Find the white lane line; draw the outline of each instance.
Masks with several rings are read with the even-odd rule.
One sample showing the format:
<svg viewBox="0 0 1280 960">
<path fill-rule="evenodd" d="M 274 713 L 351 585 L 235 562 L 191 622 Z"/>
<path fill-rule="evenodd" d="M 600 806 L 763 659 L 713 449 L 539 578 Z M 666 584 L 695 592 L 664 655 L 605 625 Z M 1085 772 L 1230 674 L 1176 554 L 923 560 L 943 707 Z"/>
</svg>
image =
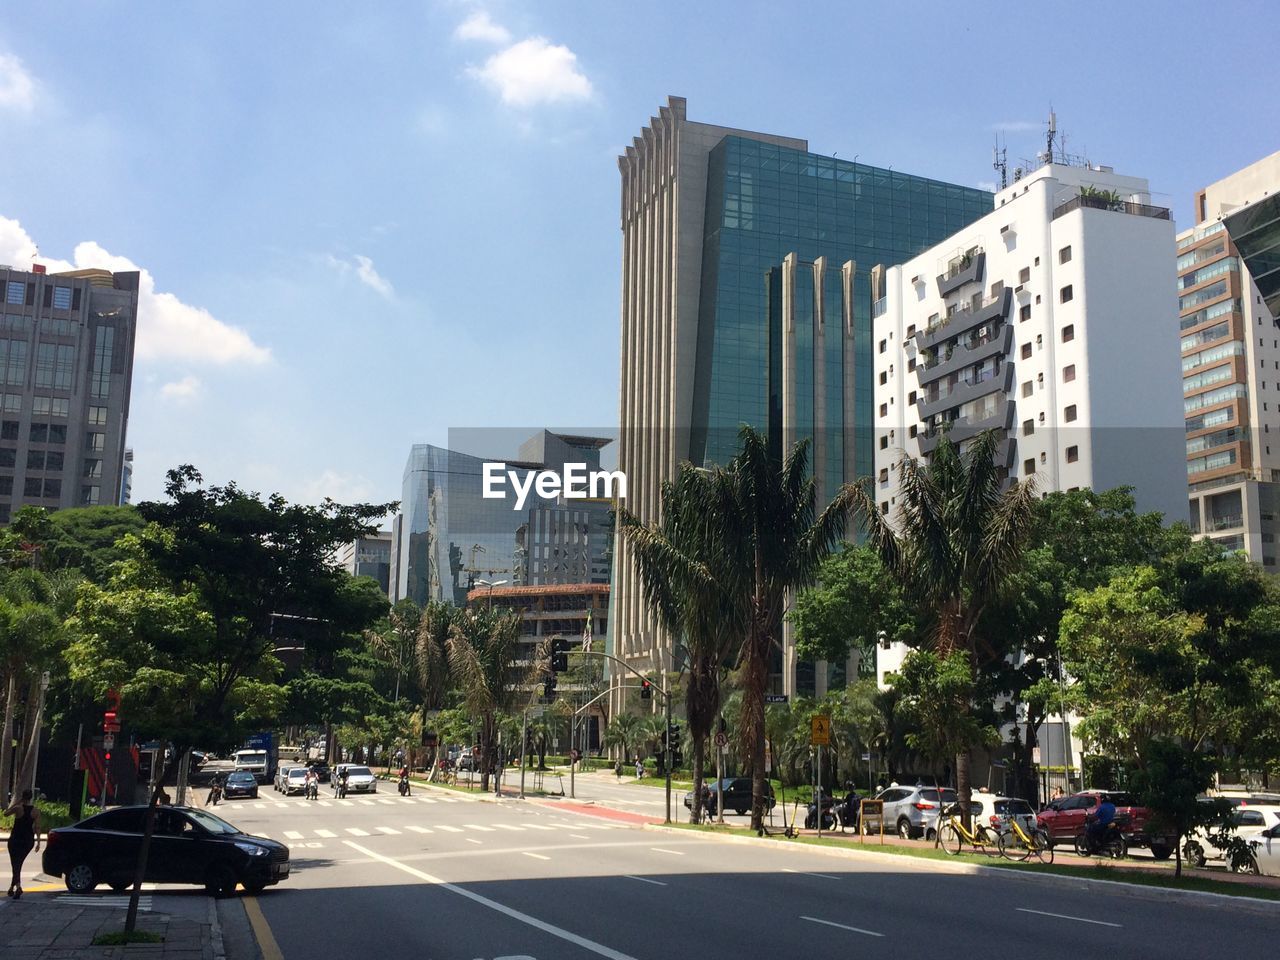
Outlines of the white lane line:
<svg viewBox="0 0 1280 960">
<path fill-rule="evenodd" d="M 557 828 L 539 824 L 530 823 L 525 825 L 530 829 L 539 830 L 547 830 L 549 831 Z"/>
<path fill-rule="evenodd" d="M 485 826 L 477 824 L 463 824 L 467 829 L 471 829 L 483 832 L 495 832 L 493 827 Z"/>
<path fill-rule="evenodd" d="M 466 838 L 467 842 L 470 842 L 474 844 L 482 844 L 482 841 L 477 839 L 471 838 Z"/>
<path fill-rule="evenodd" d="M 494 824 L 494 827 L 510 831 L 523 831 L 525 828 L 521 826 L 497 823 L 499 824 Z"/>
<path fill-rule="evenodd" d="M 297 841 L 304 839 L 304 835 L 300 832 L 296 831 L 284 831 L 284 837 L 288 839 Z"/>
<path fill-rule="evenodd" d="M 417 797 L 418 801 L 422 803 L 430 804 L 434 804 L 438 801 L 432 798 L 426 797 Z"/>
<path fill-rule="evenodd" d="M 411 825 L 407 828 L 415 833 L 424 834 L 429 834 L 433 832 L 431 829 L 415 825 Z"/>
<path fill-rule="evenodd" d="M 291 805 L 284 802 L 276 802 L 274 807 L 287 809 Z"/>
<path fill-rule="evenodd" d="M 330 801 L 326 800 L 318 800 L 314 801 L 319 805 L 324 807 L 328 807 L 332 805 Z"/>
<path fill-rule="evenodd" d="M 832 880 L 840 880 L 841 878 L 837 876 L 813 872 L 803 871 L 799 871 L 788 868 L 783 868 L 781 872 L 814 877 Z"/>
<path fill-rule="evenodd" d="M 643 877 L 631 875 L 623 875 L 623 878 L 635 880 L 637 881 L 655 885 L 664 886 L 668 885 L 666 882 L 658 881 Z"/>
<path fill-rule="evenodd" d="M 338 835 L 328 829 L 317 829 L 315 832 L 317 836 L 324 838 L 334 838 Z"/>
<path fill-rule="evenodd" d="M 438 829 L 451 833 L 460 833 L 464 831 L 460 828 L 449 825 L 438 825 Z"/>
<path fill-rule="evenodd" d="M 400 835 L 402 831 L 386 826 L 379 826 L 374 828 L 382 834 L 391 835 Z"/>
<path fill-rule="evenodd" d="M 682 856 L 686 854 L 679 851 L 676 851 L 664 848 L 657 848 L 655 847 L 650 849 L 655 852 L 660 852 L 672 855 Z"/>
<path fill-rule="evenodd" d="M 1032 914 L 1087 923 L 1097 925 L 1101 925 L 1116 928 L 1121 928 L 1122 924 L 1072 916 L 1026 908 L 1016 908 L 1017 911 Z"/>
<path fill-rule="evenodd" d="M 265 809 L 268 805 L 264 802 L 260 802 L 253 805 L 255 809 Z"/>
<path fill-rule="evenodd" d="M 588 835 L 576 834 L 570 834 L 570 836 L 579 839 L 585 840 L 589 840 L 592 838 Z"/>
<path fill-rule="evenodd" d="M 354 836 L 365 837 L 369 836 L 369 833 L 359 828 L 345 828 L 348 833 Z"/>
<path fill-rule="evenodd" d="M 377 802 L 381 804 L 388 805 L 395 805 L 397 801 L 392 798 L 377 798 Z"/>
<path fill-rule="evenodd" d="M 800 919 L 849 931 L 876 937 L 883 937 L 884 934 L 877 932 L 851 926 L 822 919 L 808 916 L 801 916 Z"/>
<path fill-rule="evenodd" d="M 551 858 L 548 856 L 532 852 L 522 851 L 523 855 L 540 860 L 549 861 Z"/>
<path fill-rule="evenodd" d="M 371 799 L 363 799 L 363 798 L 356 801 L 362 805 L 375 805 L 375 801 Z"/>
<path fill-rule="evenodd" d="M 557 938 L 573 944 L 608 960 L 637 960 L 632 956 L 552 924 L 414 868 L 349 841 L 345 841 L 349 846 L 368 857 L 386 864 L 471 901 Z"/>
</svg>

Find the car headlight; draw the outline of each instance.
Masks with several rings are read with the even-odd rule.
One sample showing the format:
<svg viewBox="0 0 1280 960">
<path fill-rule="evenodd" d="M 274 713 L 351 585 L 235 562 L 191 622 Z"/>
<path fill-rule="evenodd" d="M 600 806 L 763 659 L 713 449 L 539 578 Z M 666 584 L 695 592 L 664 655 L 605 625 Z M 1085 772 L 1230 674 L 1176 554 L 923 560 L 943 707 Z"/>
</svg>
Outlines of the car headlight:
<svg viewBox="0 0 1280 960">
<path fill-rule="evenodd" d="M 236 842 L 236 846 L 242 851 L 251 856 L 265 856 L 269 855 L 269 851 L 265 848 L 255 844 L 243 842 Z"/>
</svg>

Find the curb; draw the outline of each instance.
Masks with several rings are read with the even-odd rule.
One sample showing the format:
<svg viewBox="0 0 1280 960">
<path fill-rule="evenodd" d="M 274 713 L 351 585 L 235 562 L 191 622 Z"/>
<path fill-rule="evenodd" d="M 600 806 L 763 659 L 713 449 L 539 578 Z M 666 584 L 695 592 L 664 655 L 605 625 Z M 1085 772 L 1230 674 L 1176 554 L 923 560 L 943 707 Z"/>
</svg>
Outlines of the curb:
<svg viewBox="0 0 1280 960">
<path fill-rule="evenodd" d="M 214 960 L 227 960 L 223 935 L 217 911 L 217 900 L 213 897 L 208 897 L 210 932 L 212 951 Z"/>
<path fill-rule="evenodd" d="M 714 835 L 699 831 L 669 827 L 663 824 L 644 824 L 642 829 L 698 838 L 710 842 L 732 842 L 775 849 L 797 849 L 849 860 L 870 859 L 879 862 L 892 862 L 899 866 L 908 865 L 926 871 L 1003 879 L 1028 880 L 1062 888 L 1109 893 L 1145 900 L 1172 900 L 1214 909 L 1235 909 L 1275 919 L 1278 901 L 1201 891 L 1185 890 L 1106 879 L 1049 874 L 1026 870 L 1006 869 L 966 863 L 954 863 L 869 850 L 845 849 L 815 844 L 787 844 L 775 839 L 734 835 Z"/>
</svg>

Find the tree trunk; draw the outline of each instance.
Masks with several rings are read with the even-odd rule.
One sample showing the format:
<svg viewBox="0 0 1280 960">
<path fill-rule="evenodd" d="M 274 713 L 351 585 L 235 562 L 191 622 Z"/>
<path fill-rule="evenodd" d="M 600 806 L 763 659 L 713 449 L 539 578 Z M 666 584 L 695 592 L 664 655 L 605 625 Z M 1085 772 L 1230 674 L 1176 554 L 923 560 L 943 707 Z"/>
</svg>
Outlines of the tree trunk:
<svg viewBox="0 0 1280 960">
<path fill-rule="evenodd" d="M 35 679 L 28 690 L 24 732 L 25 743 L 21 746 L 15 779 L 15 794 L 19 794 L 26 789 L 34 789 L 35 761 L 37 755 L 43 714 L 41 693 L 39 680 Z"/>
<path fill-rule="evenodd" d="M 967 749 L 956 754 L 955 764 L 956 789 L 961 808 L 961 819 L 966 829 L 971 829 L 970 805 L 972 796 L 972 791 L 970 779 L 970 754 Z"/>
<path fill-rule="evenodd" d="M 145 878 L 151 842 L 154 830 L 157 805 L 170 769 L 189 748 L 187 745 L 178 746 L 174 744 L 168 761 L 161 770 L 151 794 L 144 820 L 144 829 L 142 843 L 139 850 L 126 918 L 125 933 L 131 933 L 135 930 L 142 884 Z"/>
<path fill-rule="evenodd" d="M 493 718 L 489 715 L 485 715 L 482 720 L 481 727 L 481 792 L 487 792 L 489 788 L 489 779 L 493 756 L 492 752 L 493 746 Z"/>
<path fill-rule="evenodd" d="M 0 807 L 8 807 L 11 797 L 9 788 L 12 775 L 11 764 L 14 727 L 13 723 L 17 696 L 16 669 L 11 669 L 8 675 L 3 724 L 3 728 L 0 732 Z"/>
<path fill-rule="evenodd" d="M 692 755 L 693 779 L 693 794 L 691 814 L 691 822 L 696 823 L 702 822 L 702 802 L 704 778 L 704 754 L 705 740 L 694 733 L 694 738 Z"/>
<path fill-rule="evenodd" d="M 1175 854 L 1175 878 L 1180 878 L 1182 871 L 1182 833 L 1178 833 L 1175 838 L 1174 850 Z"/>
</svg>

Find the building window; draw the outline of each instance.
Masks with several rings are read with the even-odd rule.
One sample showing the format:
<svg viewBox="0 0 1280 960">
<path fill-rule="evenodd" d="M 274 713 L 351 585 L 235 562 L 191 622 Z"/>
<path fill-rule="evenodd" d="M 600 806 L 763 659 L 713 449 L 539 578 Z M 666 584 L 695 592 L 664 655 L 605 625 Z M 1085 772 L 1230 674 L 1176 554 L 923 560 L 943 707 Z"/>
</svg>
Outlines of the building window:
<svg viewBox="0 0 1280 960">
<path fill-rule="evenodd" d="M 100 487 L 96 485 L 87 485 L 81 487 L 81 503 L 87 506 L 98 505 L 100 501 Z"/>
<path fill-rule="evenodd" d="M 48 425 L 48 443 L 53 444 L 66 444 L 67 429 L 67 425 Z"/>
<path fill-rule="evenodd" d="M 97 327 L 90 383 L 90 396 L 97 399 L 105 399 L 109 396 L 110 374 L 113 348 L 114 328 L 106 325 Z"/>
<path fill-rule="evenodd" d="M 888 435 L 881 435 L 879 442 L 879 446 L 881 450 L 887 449 L 888 445 Z"/>
<path fill-rule="evenodd" d="M 888 377 L 887 372 L 882 371 L 879 376 L 879 381 L 880 385 L 886 385 Z"/>
<path fill-rule="evenodd" d="M 1035 422 L 1031 419 L 1023 421 L 1023 435 L 1032 435 L 1035 431 Z"/>
<path fill-rule="evenodd" d="M 19 437 L 20 425 L 18 421 L 4 421 L 0 426 L 0 440 L 11 441 L 17 441 Z"/>
<path fill-rule="evenodd" d="M 105 434 L 98 432 L 90 432 L 86 434 L 86 439 L 85 450 L 92 452 L 102 452 L 105 448 Z"/>
<path fill-rule="evenodd" d="M 1060 289 L 1060 303 L 1067 303 L 1073 300 L 1073 286 L 1069 284 Z"/>
<path fill-rule="evenodd" d="M 1074 341 L 1074 327 L 1072 324 L 1068 324 L 1063 328 L 1061 336 L 1064 343 Z"/>
<path fill-rule="evenodd" d="M 882 468 L 879 472 L 879 482 L 883 484 L 888 482 L 889 477 L 889 473 L 888 468 Z"/>
<path fill-rule="evenodd" d="M 1023 398 L 1032 396 L 1033 390 L 1033 381 L 1027 381 L 1022 384 L 1021 393 Z"/>
<path fill-rule="evenodd" d="M 108 408 L 103 406 L 94 406 L 90 405 L 88 409 L 87 423 L 91 426 L 105 426 L 107 422 L 107 412 Z"/>
<path fill-rule="evenodd" d="M 908 403 L 910 405 L 915 405 L 917 402 L 917 392 L 912 390 L 909 394 Z"/>
<path fill-rule="evenodd" d="M 22 396 L 18 394 L 3 394 L 3 407 L 4 413 L 20 413 L 22 409 Z M 0 380 L 3 380 L 3 370 L 0 370 Z"/>
<path fill-rule="evenodd" d="M 916 325 L 912 324 L 908 326 L 906 333 L 906 337 L 909 338 L 913 337 L 916 331 Z"/>
<path fill-rule="evenodd" d="M 1078 446 L 1073 445 L 1066 448 L 1066 459 L 1068 463 L 1075 463 L 1079 460 Z"/>
<path fill-rule="evenodd" d="M 1064 420 L 1067 422 L 1074 422 L 1077 418 L 1077 406 L 1073 404 L 1067 406 L 1064 410 Z"/>
<path fill-rule="evenodd" d="M 883 339 L 879 341 L 878 352 L 884 354 L 887 349 L 887 340 Z"/>
<path fill-rule="evenodd" d="M 12 468 L 16 466 L 16 449 L 12 448 L 0 448 L 0 468 Z"/>
<path fill-rule="evenodd" d="M 60 451 L 47 451 L 45 458 L 45 469 L 50 472 L 63 470 L 64 462 L 64 453 Z"/>
<path fill-rule="evenodd" d="M 48 435 L 49 425 L 42 423 L 34 423 L 30 425 L 29 436 L 30 442 L 39 443 L 46 443 L 48 440 Z"/>
<path fill-rule="evenodd" d="M 1032 344 L 1029 342 L 1023 344 L 1021 348 L 1021 359 L 1030 359 L 1032 356 Z"/>
<path fill-rule="evenodd" d="M 23 495 L 26 499 L 38 499 L 42 497 L 43 481 L 41 477 L 29 477 L 25 479 Z"/>
<path fill-rule="evenodd" d="M 18 281 L 8 281 L 6 291 L 6 303 L 12 305 L 23 305 L 25 298 L 25 283 Z"/>
<path fill-rule="evenodd" d="M 1033 261 L 1034 266 L 1038 267 L 1040 264 L 1040 257 L 1035 257 Z"/>
<path fill-rule="evenodd" d="M 880 404 L 879 412 L 881 417 L 887 416 L 888 410 L 888 405 L 884 403 Z"/>
<path fill-rule="evenodd" d="M 1063 382 L 1073 382 L 1076 377 L 1076 369 L 1074 363 L 1063 367 Z"/>
<path fill-rule="evenodd" d="M 13 491 L 13 476 L 0 476 L 0 496 L 11 496 Z"/>
<path fill-rule="evenodd" d="M 916 368 L 916 361 L 915 357 L 909 357 L 908 360 L 908 372 L 913 372 Z"/>
<path fill-rule="evenodd" d="M 45 465 L 45 452 L 42 450 L 30 450 L 27 455 L 26 468 L 29 471 L 40 471 L 44 469 Z"/>
<path fill-rule="evenodd" d="M 889 511 L 889 505 L 888 501 L 882 501 L 880 506 L 882 514 L 887 515 Z"/>
<path fill-rule="evenodd" d="M 55 309 L 66 310 L 70 309 L 72 304 L 72 288 L 60 286 L 56 286 L 53 291 L 52 305 Z"/>
<path fill-rule="evenodd" d="M 14 340 L 0 340 L 0 370 L 3 374 L 5 383 L 15 386 L 24 386 L 26 378 L 26 372 L 28 344 L 26 340 Z"/>
<path fill-rule="evenodd" d="M 1030 267 L 1025 267 L 1020 270 L 1019 277 L 1019 283 L 1022 284 L 1029 282 L 1030 278 Z"/>
<path fill-rule="evenodd" d="M 84 466 L 83 477 L 87 478 L 98 479 L 102 477 L 102 460 L 98 459 L 85 459 Z"/>
<path fill-rule="evenodd" d="M 1025 304 L 1020 307 L 1019 316 L 1020 322 L 1030 319 L 1032 308 L 1030 304 Z"/>
<path fill-rule="evenodd" d="M 1029 476 L 1035 473 L 1035 460 L 1034 458 L 1024 461 L 1023 468 L 1024 475 Z"/>
<path fill-rule="evenodd" d="M 908 434 L 909 438 L 913 438 L 917 437 L 918 429 L 917 425 L 913 424 L 909 428 Z"/>
<path fill-rule="evenodd" d="M 1065 264 L 1071 261 L 1072 257 L 1072 249 L 1070 245 L 1068 245 L 1060 249 L 1059 254 L 1059 264 Z"/>
<path fill-rule="evenodd" d="M 60 498 L 61 494 L 61 478 L 50 478 L 44 480 L 43 487 L 43 497 L 47 499 L 53 499 Z"/>
</svg>

